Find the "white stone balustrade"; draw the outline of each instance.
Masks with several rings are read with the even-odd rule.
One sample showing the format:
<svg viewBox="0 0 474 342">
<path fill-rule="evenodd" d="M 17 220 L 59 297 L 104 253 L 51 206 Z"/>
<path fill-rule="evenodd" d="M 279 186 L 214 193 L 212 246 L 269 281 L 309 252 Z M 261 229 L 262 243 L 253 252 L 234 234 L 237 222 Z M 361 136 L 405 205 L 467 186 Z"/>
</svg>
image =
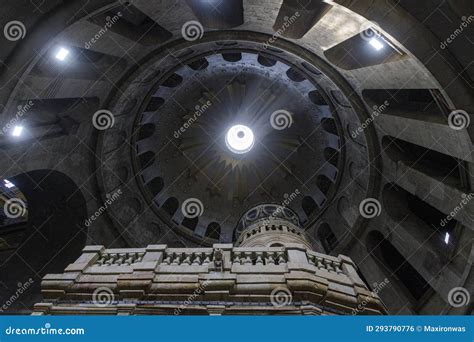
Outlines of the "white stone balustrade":
<svg viewBox="0 0 474 342">
<path fill-rule="evenodd" d="M 314 314 L 348 314 L 361 303 L 365 303 L 364 312 L 370 314 L 382 314 L 384 309 L 377 296 L 369 291 L 358 275 L 354 263 L 345 256 L 329 256 L 309 250 L 302 244 L 288 244 L 283 247 L 235 247 L 230 244 L 216 244 L 211 248 L 169 248 L 165 245 L 150 245 L 145 248 L 123 249 L 106 249 L 102 246 L 87 246 L 76 262 L 68 266 L 63 274 L 48 274 L 43 278 L 42 291 L 45 302 L 35 305 L 35 314 L 97 313 L 104 314 L 172 314 L 172 310 L 192 296 L 195 302 L 184 312 L 196 314 L 214 313 L 217 309 L 233 313 L 273 312 L 302 314 L 310 312 Z M 291 294 L 290 302 L 285 309 L 271 305 L 272 290 L 284 288 Z M 114 301 L 106 307 L 99 307 L 92 302 L 94 290 L 107 288 Z"/>
</svg>

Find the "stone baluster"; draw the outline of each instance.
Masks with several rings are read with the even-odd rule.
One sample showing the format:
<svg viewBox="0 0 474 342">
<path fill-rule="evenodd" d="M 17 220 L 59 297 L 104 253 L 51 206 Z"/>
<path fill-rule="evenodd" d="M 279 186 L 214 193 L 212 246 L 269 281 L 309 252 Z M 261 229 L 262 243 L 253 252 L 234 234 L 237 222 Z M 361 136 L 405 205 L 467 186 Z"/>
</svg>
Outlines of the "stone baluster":
<svg viewBox="0 0 474 342">
<path fill-rule="evenodd" d="M 181 263 L 181 264 L 190 265 L 191 265 L 191 258 L 192 254 L 188 254 L 182 253 L 184 254 L 184 258 L 182 262 Z"/>
<path fill-rule="evenodd" d="M 130 265 L 133 263 L 134 258 L 134 254 L 132 253 L 127 253 L 127 257 L 125 261 L 124 262 L 125 264 Z"/>
<path fill-rule="evenodd" d="M 170 254 L 166 254 L 165 259 L 164 258 L 163 263 L 167 264 L 168 265 L 172 264 L 171 263 L 171 260 L 172 258 Z"/>
<path fill-rule="evenodd" d="M 281 252 L 277 252 L 277 258 L 278 264 L 282 264 L 286 263 L 285 256 L 284 258 L 284 253 L 282 250 Z"/>
<path fill-rule="evenodd" d="M 268 265 L 274 265 L 275 263 L 275 262 L 274 258 L 275 254 L 271 252 L 266 252 L 265 255 L 266 256 L 265 259 L 265 264 Z"/>
<path fill-rule="evenodd" d="M 323 258 L 319 257 L 316 257 L 316 265 L 318 268 L 319 269 L 325 268 L 325 265 L 323 263 Z"/>
<path fill-rule="evenodd" d="M 173 255 L 171 265 L 175 266 L 179 265 L 180 261 L 180 257 L 181 257 L 180 253 L 175 253 L 174 251 Z"/>
<path fill-rule="evenodd" d="M 145 254 L 145 252 L 140 252 L 138 253 L 137 254 L 137 260 L 136 258 L 135 263 L 138 263 L 142 261 Z"/>
<path fill-rule="evenodd" d="M 343 273 L 341 266 L 341 263 L 338 261 L 334 261 L 333 263 L 336 273 L 339 274 Z"/>
<path fill-rule="evenodd" d="M 119 252 L 118 257 L 116 261 L 116 264 L 120 266 L 121 265 L 125 262 L 126 256 L 128 254 L 124 253 L 120 253 Z"/>
<path fill-rule="evenodd" d="M 234 252 L 233 255 L 233 261 L 231 261 L 235 264 L 240 264 L 241 262 L 240 257 L 240 253 L 238 252 Z"/>
<path fill-rule="evenodd" d="M 194 259 L 192 265 L 201 265 L 202 261 L 202 254 L 200 253 L 194 253 Z"/>
<path fill-rule="evenodd" d="M 97 265 L 102 266 L 105 264 L 106 260 L 106 259 L 105 255 L 101 255 L 99 259 L 96 263 Z"/>
<path fill-rule="evenodd" d="M 324 259 L 324 263 L 326 267 L 326 268 L 329 272 L 334 271 L 336 271 L 333 268 L 333 266 L 331 260 L 327 259 Z"/>
<path fill-rule="evenodd" d="M 108 254 L 108 257 L 106 261 L 106 264 L 109 266 L 113 264 L 115 260 L 115 255 L 113 254 Z"/>
<path fill-rule="evenodd" d="M 202 264 L 205 265 L 209 264 L 211 262 L 211 258 L 212 254 L 211 252 L 205 252 L 204 255 L 204 260 Z"/>
<path fill-rule="evenodd" d="M 246 265 L 250 265 L 252 264 L 251 253 L 252 252 L 246 252 L 244 253 L 245 257 L 244 264 Z"/>
</svg>

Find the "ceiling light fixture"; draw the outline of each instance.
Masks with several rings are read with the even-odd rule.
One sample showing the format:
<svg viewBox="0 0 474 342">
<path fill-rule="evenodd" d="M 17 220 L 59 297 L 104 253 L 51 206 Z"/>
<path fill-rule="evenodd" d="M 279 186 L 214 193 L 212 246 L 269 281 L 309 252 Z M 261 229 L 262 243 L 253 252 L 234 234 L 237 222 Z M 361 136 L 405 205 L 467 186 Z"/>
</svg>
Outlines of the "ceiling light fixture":
<svg viewBox="0 0 474 342">
<path fill-rule="evenodd" d="M 378 51 L 379 51 L 385 47 L 385 45 L 382 41 L 381 39 L 377 38 L 372 38 L 369 42 L 369 43 L 372 47 Z"/>
<path fill-rule="evenodd" d="M 7 188 L 9 189 L 15 187 L 15 185 L 7 179 L 4 179 L 4 183 Z"/>
<path fill-rule="evenodd" d="M 60 48 L 58 52 L 57 52 L 55 57 L 59 60 L 62 61 L 64 61 L 69 54 L 70 52 L 69 50 L 64 48 Z"/>
<path fill-rule="evenodd" d="M 447 231 L 445 237 L 444 241 L 447 245 L 449 243 L 450 235 Z"/>
<path fill-rule="evenodd" d="M 244 125 L 233 125 L 227 132 L 225 139 L 226 145 L 229 150 L 234 153 L 239 154 L 243 154 L 249 152 L 252 148 L 254 144 L 254 135 L 251 129 Z"/>
</svg>

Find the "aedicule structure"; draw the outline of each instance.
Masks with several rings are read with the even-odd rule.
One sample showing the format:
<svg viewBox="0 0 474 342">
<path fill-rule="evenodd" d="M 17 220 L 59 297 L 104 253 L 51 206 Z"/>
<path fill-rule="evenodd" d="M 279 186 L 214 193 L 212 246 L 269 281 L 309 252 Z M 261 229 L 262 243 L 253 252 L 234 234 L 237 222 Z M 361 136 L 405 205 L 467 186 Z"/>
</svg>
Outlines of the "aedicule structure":
<svg viewBox="0 0 474 342">
<path fill-rule="evenodd" d="M 107 249 L 102 246 L 87 246 L 80 257 L 66 268 L 63 274 L 47 274 L 42 283 L 44 303 L 35 304 L 34 315 L 92 314 L 131 315 L 147 314 L 178 315 L 286 314 L 335 315 L 360 314 L 385 314 L 385 309 L 375 293 L 371 292 L 359 276 L 352 260 L 342 255 L 335 257 L 314 251 L 294 212 L 286 207 L 270 204 L 256 206 L 243 215 L 235 231 L 236 244 L 215 244 L 210 248 L 169 248 L 165 245 L 150 245 L 144 248 L 122 249 Z"/>
</svg>

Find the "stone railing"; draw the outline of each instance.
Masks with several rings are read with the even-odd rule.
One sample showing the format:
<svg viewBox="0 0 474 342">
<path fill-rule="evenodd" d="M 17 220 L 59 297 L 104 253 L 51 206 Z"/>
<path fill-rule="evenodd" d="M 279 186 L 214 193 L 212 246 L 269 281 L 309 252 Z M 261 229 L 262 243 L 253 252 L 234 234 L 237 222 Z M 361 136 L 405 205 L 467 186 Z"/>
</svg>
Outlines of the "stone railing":
<svg viewBox="0 0 474 342">
<path fill-rule="evenodd" d="M 284 264 L 288 262 L 288 255 L 284 249 L 282 248 L 277 249 L 273 248 L 266 248 L 266 251 L 245 250 L 241 248 L 235 248 L 232 253 L 232 263 L 242 265 L 280 265 Z"/>
<path fill-rule="evenodd" d="M 172 249 L 170 248 L 165 250 L 165 251 L 162 263 L 168 265 L 174 266 L 187 265 L 194 265 L 198 266 L 210 264 L 213 259 L 214 255 L 213 251 L 197 251 L 195 252 L 185 251 L 182 249 Z"/>
<path fill-rule="evenodd" d="M 330 272 L 340 273 L 344 273 L 341 267 L 341 261 L 335 258 L 332 258 L 322 254 L 310 251 L 307 251 L 307 255 L 308 261 L 310 264 L 315 266 L 319 269 L 324 269 Z"/>
<path fill-rule="evenodd" d="M 262 312 L 301 313 L 307 305 L 317 305 L 318 314 L 330 314 L 329 308 L 346 315 L 363 303 L 369 305 L 363 309 L 368 314 L 379 314 L 384 311 L 376 295 L 371 292 L 357 274 L 356 266 L 350 258 L 342 255 L 335 257 L 322 254 L 309 250 L 302 244 L 288 244 L 283 247 L 235 247 L 230 244 L 214 244 L 212 248 L 169 248 L 165 245 L 150 245 L 144 248 L 126 249 L 107 249 L 102 246 L 86 246 L 82 255 L 61 274 L 49 274 L 44 277 L 41 286 L 45 302 L 37 305 L 35 309 L 36 314 L 101 313 L 119 314 L 124 310 L 130 313 L 143 314 L 154 313 L 167 314 L 180 307 L 192 296 L 199 298 L 185 309 L 182 314 L 211 313 L 218 309 L 234 314 Z M 283 308 L 271 304 L 274 289 L 281 289 L 291 301 Z M 98 291 L 104 291 L 112 300 L 107 307 L 98 306 L 94 301 Z"/>
<path fill-rule="evenodd" d="M 115 266 L 128 265 L 128 266 L 139 263 L 142 261 L 145 254 L 145 250 L 141 252 L 134 252 L 112 253 L 102 253 L 99 258 L 94 264 L 94 266 Z"/>
<path fill-rule="evenodd" d="M 232 245 L 215 245 L 214 248 L 200 248 L 196 249 L 188 248 L 167 248 L 162 244 L 159 249 L 157 246 L 150 246 L 146 248 L 125 250 L 127 249 L 104 249 L 103 247 L 95 250 L 96 254 L 95 258 L 89 259 L 88 267 L 103 267 L 131 266 L 132 268 L 146 262 L 151 262 L 157 265 L 176 266 L 212 266 L 216 261 L 215 255 L 218 250 L 223 256 L 230 259 L 226 262 L 231 264 L 252 266 L 250 265 L 282 265 L 291 262 L 295 262 L 288 251 L 294 248 L 280 247 L 255 247 L 251 248 L 241 247 L 232 247 Z M 318 269 L 323 269 L 329 272 L 343 273 L 340 259 L 304 249 L 306 257 L 305 259 L 298 258 L 297 262 L 314 266 Z M 82 262 L 81 265 L 86 266 Z"/>
</svg>

